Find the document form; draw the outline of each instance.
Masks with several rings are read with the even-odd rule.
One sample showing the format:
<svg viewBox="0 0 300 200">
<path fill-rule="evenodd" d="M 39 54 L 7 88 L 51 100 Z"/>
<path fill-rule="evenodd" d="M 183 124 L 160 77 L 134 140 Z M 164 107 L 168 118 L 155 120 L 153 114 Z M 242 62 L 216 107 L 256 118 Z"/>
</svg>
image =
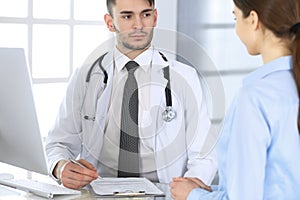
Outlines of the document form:
<svg viewBox="0 0 300 200">
<path fill-rule="evenodd" d="M 140 196 L 145 195 L 164 196 L 164 194 L 160 189 L 147 179 L 145 178 L 102 178 L 94 181 L 90 184 L 95 193 L 102 196 Z"/>
</svg>

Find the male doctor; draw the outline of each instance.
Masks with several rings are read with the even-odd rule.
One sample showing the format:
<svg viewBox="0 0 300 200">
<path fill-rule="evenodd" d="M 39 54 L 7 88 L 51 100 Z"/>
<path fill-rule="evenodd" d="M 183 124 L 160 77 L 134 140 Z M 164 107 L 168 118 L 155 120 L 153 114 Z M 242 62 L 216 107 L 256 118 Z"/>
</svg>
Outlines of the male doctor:
<svg viewBox="0 0 300 200">
<path fill-rule="evenodd" d="M 199 156 L 210 128 L 210 121 L 197 73 L 194 69 L 184 64 L 169 59 L 161 52 L 151 45 L 153 30 L 157 22 L 157 11 L 154 7 L 154 0 L 107 0 L 108 13 L 104 17 L 108 30 L 116 33 L 116 45 L 96 63 L 95 67 L 84 66 L 75 72 L 70 81 L 66 95 L 61 105 L 58 117 L 53 128 L 49 133 L 46 148 L 50 169 L 50 175 L 66 187 L 76 189 L 84 187 L 99 176 L 104 177 L 145 177 L 155 182 L 167 183 L 171 182 L 173 177 L 181 176 L 198 178 L 207 184 L 211 184 L 217 169 L 216 156 L 213 151 L 204 157 Z M 81 165 L 75 164 L 75 158 Z"/>
</svg>

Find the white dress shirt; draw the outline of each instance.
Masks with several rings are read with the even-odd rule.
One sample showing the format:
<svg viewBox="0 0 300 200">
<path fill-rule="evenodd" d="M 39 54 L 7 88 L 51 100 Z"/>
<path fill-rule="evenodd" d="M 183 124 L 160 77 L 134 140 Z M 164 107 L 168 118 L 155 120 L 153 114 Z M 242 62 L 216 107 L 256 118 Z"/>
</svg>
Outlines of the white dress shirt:
<svg viewBox="0 0 300 200">
<path fill-rule="evenodd" d="M 149 124 L 150 116 L 150 88 L 151 72 L 153 52 L 153 48 L 151 47 L 133 60 L 139 64 L 139 66 L 134 73 L 138 84 L 139 108 L 139 120 L 140 154 L 140 168 L 141 176 L 146 177 L 151 180 L 157 182 L 158 178 L 156 173 L 156 169 L 149 166 L 156 166 L 155 163 L 153 141 L 155 130 L 149 131 L 144 131 L 144 127 L 147 128 L 147 124 Z M 118 152 L 116 152 L 116 148 L 119 144 L 120 132 L 121 110 L 124 87 L 128 74 L 128 73 L 124 65 L 131 60 L 116 48 L 114 50 L 114 72 L 112 90 L 107 120 L 106 119 L 105 138 L 100 159 L 104 163 L 106 163 L 106 172 L 108 176 L 117 176 L 118 156 Z M 113 168 L 109 167 L 113 165 Z"/>
</svg>

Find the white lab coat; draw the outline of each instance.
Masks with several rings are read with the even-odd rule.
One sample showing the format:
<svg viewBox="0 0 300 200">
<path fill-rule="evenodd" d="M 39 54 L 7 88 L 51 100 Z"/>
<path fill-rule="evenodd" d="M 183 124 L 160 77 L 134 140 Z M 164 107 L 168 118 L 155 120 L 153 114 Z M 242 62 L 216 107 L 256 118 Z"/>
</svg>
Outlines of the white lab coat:
<svg viewBox="0 0 300 200">
<path fill-rule="evenodd" d="M 217 162 L 215 150 L 203 158 L 199 155 L 203 145 L 211 126 L 198 77 L 196 71 L 192 68 L 176 61 L 171 61 L 165 62 L 156 50 L 153 57 L 153 63 L 151 73 L 151 83 L 150 96 L 150 102 L 151 108 L 157 108 L 157 113 L 153 129 L 151 129 L 157 131 L 153 140 L 157 173 L 160 183 L 169 183 L 173 177 L 183 176 L 190 177 L 198 177 L 206 183 L 210 184 L 214 178 L 217 168 Z M 95 67 L 89 86 L 87 87 L 85 82 L 87 73 L 91 66 L 84 66 L 76 71 L 72 77 L 69 84 L 66 95 L 61 105 L 56 122 L 47 139 L 46 150 L 48 156 L 49 166 L 51 175 L 55 165 L 59 160 L 79 157 L 91 162 L 94 166 L 98 167 L 98 171 L 101 177 L 101 168 L 98 161 L 101 153 L 108 109 L 112 90 L 113 62 L 113 53 L 109 52 L 104 58 L 102 63 L 108 74 L 108 82 L 105 88 L 103 82 L 103 74 L 99 67 Z M 177 113 L 177 117 L 170 122 L 164 122 L 162 118 L 162 113 L 166 106 L 165 95 L 165 87 L 168 81 L 164 78 L 162 68 L 170 64 L 170 70 L 172 97 L 173 108 Z M 95 116 L 95 121 L 83 119 L 84 114 L 90 117 Z"/>
</svg>

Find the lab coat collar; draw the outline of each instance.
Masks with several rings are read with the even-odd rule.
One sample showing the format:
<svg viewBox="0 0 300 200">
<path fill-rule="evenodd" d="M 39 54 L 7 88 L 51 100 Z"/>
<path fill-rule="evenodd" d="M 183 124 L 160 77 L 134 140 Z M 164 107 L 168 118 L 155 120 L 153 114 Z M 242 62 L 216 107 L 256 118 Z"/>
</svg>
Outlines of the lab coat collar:
<svg viewBox="0 0 300 200">
<path fill-rule="evenodd" d="M 151 68 L 149 67 L 154 67 L 155 71 L 156 69 L 158 70 L 168 65 L 167 64 L 163 59 L 162 59 L 157 50 L 156 51 L 152 45 L 151 47 L 135 58 L 134 61 L 138 63 L 142 69 L 146 72 Z M 127 56 L 122 53 L 115 47 L 113 51 L 113 56 L 115 61 L 116 67 L 117 72 L 119 72 L 124 68 L 125 64 L 131 60 Z"/>
<path fill-rule="evenodd" d="M 109 51 L 104 57 L 101 64 L 102 64 L 102 66 L 107 72 L 111 71 L 112 66 L 111 68 L 112 65 L 113 67 L 113 52 Z M 101 71 L 99 67 L 97 68 Z"/>
<path fill-rule="evenodd" d="M 274 72 L 281 71 L 291 70 L 293 68 L 292 63 L 292 56 L 284 56 L 279 58 L 278 58 L 260 67 L 246 76 L 242 83 L 245 85 L 249 85 L 256 82 L 257 81 L 264 78 L 265 77 Z M 286 65 L 286 63 L 289 63 L 289 65 Z"/>
<path fill-rule="evenodd" d="M 161 103 L 166 101 L 164 100 L 165 94 L 165 89 L 168 81 L 167 80 L 164 76 L 163 70 L 162 69 L 169 65 L 168 62 L 164 61 L 158 50 L 155 50 L 153 56 L 152 63 L 151 78 L 151 82 L 153 83 L 151 86 L 151 93 L 150 102 L 151 108 L 156 108 L 160 107 Z"/>
<path fill-rule="evenodd" d="M 151 80 L 159 83 L 162 85 L 166 85 L 167 81 L 164 77 L 163 71 L 162 69 L 169 65 L 169 63 L 163 60 L 162 56 L 160 55 L 158 50 L 156 50 L 153 46 L 146 51 L 141 54 L 138 58 L 141 62 L 142 63 L 149 62 L 152 60 Z M 111 51 L 108 52 L 104 57 L 103 61 L 101 62 L 102 66 L 107 72 L 109 77 L 108 84 L 110 84 L 110 77 L 112 77 L 115 69 L 121 71 L 124 66 L 130 59 L 115 48 Z M 115 60 L 115 62 L 119 62 L 119 64 L 116 63 L 116 69 L 113 68 L 114 56 L 115 58 L 117 53 L 119 58 Z M 150 68 L 148 63 L 148 64 L 141 66 L 145 70 Z M 97 72 L 101 72 L 100 67 L 97 67 L 95 71 Z M 145 60 L 143 60 L 144 55 L 145 56 Z"/>
<path fill-rule="evenodd" d="M 168 62 L 163 59 L 158 50 L 154 50 L 152 62 L 152 70 L 155 71 L 159 71 L 163 68 L 167 67 L 169 64 Z"/>
</svg>

